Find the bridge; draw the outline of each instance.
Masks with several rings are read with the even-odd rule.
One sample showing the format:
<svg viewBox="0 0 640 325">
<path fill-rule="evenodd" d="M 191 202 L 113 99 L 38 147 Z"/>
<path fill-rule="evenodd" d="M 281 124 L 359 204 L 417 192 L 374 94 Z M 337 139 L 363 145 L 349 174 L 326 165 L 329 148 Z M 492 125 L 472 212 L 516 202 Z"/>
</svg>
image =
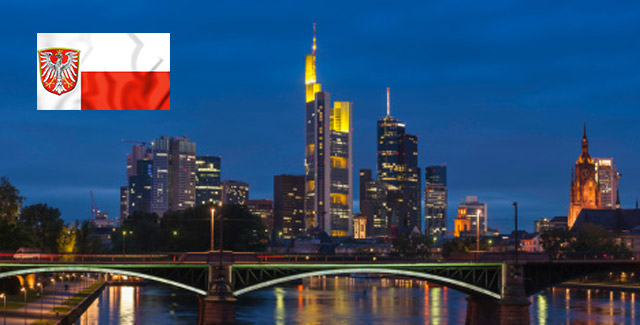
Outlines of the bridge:
<svg viewBox="0 0 640 325">
<path fill-rule="evenodd" d="M 495 323 L 498 318 L 500 323 L 510 324 L 522 322 L 528 323 L 528 297 L 550 286 L 594 273 L 616 271 L 638 271 L 640 263 L 628 260 L 531 261 L 524 260 L 516 265 L 509 261 L 491 262 L 430 262 L 415 260 L 379 259 L 369 256 L 312 256 L 294 255 L 280 256 L 226 251 L 222 254 L 217 251 L 177 254 L 101 255 L 45 255 L 16 260 L 13 256 L 0 255 L 0 278 L 37 273 L 84 272 L 132 276 L 162 283 L 194 292 L 200 297 L 200 323 L 227 322 L 235 318 L 235 307 L 236 297 L 253 291 L 288 282 L 311 277 L 358 274 L 378 274 L 419 279 L 442 285 L 468 294 L 468 318 L 470 322 Z"/>
</svg>

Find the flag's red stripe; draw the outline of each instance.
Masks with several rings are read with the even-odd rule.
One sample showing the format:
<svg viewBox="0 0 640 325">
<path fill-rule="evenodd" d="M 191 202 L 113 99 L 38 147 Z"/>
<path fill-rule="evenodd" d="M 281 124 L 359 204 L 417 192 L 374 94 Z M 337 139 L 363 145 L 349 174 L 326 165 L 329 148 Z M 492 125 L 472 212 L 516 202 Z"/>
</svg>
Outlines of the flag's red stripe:
<svg viewBox="0 0 640 325">
<path fill-rule="evenodd" d="M 81 72 L 81 110 L 169 110 L 170 80 L 170 72 Z"/>
</svg>

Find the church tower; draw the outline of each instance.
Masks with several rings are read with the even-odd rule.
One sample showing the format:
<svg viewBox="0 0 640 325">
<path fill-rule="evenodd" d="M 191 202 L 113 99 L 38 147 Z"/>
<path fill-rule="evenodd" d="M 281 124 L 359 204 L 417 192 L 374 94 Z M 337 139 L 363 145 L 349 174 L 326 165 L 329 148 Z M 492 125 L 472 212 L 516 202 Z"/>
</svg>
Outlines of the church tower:
<svg viewBox="0 0 640 325">
<path fill-rule="evenodd" d="M 575 164 L 575 168 L 572 170 L 571 189 L 571 201 L 567 220 L 569 229 L 573 226 L 579 214 L 582 209 L 602 209 L 601 203 L 599 186 L 597 182 L 597 177 L 594 159 L 589 154 L 589 150 L 588 141 L 586 133 L 586 123 L 585 123 L 582 141 L 582 150 L 580 155 Z"/>
</svg>

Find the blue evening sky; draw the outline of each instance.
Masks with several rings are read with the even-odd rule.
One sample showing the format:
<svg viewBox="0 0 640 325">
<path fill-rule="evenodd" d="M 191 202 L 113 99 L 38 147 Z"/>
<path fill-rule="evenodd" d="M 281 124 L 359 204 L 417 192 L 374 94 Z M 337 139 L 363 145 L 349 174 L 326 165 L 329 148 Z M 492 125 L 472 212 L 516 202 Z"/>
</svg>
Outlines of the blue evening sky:
<svg viewBox="0 0 640 325">
<path fill-rule="evenodd" d="M 509 231 L 512 227 L 512 201 L 519 201 L 522 226 L 531 230 L 534 219 L 567 214 L 571 168 L 579 154 L 583 122 L 587 122 L 592 156 L 614 157 L 622 174 L 620 193 L 623 207 L 633 207 L 640 194 L 639 138 L 640 112 L 640 1 L 429 1 L 403 2 L 294 1 L 120 2 L 11 1 L 3 3 L 0 18 L 2 34 L 2 70 L 0 74 L 0 175 L 7 175 L 27 199 L 26 204 L 44 202 L 61 209 L 66 221 L 88 218 L 90 209 L 89 189 L 93 189 L 98 203 L 116 217 L 119 212 L 119 186 L 125 185 L 125 156 L 131 146 L 120 142 L 122 138 L 149 141 L 161 135 L 187 136 L 197 143 L 198 154 L 221 155 L 224 178 L 250 182 L 252 199 L 272 198 L 273 174 L 303 173 L 304 57 L 311 49 L 312 22 L 318 22 L 317 77 L 334 100 L 353 100 L 355 189 L 359 168 L 375 168 L 375 122 L 385 114 L 385 87 L 392 88 L 392 115 L 407 123 L 407 131 L 419 136 L 419 165 L 448 164 L 450 226 L 458 204 L 465 195 L 475 195 L 488 204 L 490 226 Z M 171 112 L 90 112 L 36 111 L 36 32 L 171 32 Z"/>
</svg>

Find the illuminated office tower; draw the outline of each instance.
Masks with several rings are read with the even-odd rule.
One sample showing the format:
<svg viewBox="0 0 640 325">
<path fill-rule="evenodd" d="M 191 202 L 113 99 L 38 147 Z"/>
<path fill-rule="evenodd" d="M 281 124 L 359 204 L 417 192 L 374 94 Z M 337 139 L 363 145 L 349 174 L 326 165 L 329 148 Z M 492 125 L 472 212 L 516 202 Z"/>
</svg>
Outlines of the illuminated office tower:
<svg viewBox="0 0 640 325">
<path fill-rule="evenodd" d="M 400 122 L 390 115 L 390 99 L 389 88 L 387 88 L 387 115 L 378 121 L 377 142 L 377 172 L 378 180 L 385 183 L 398 192 L 393 202 L 389 202 L 392 211 L 391 226 L 410 230 L 416 227 L 420 230 L 421 224 L 421 201 L 420 197 L 421 187 L 420 170 L 418 166 L 417 136 L 405 133 L 405 124 Z"/>
<path fill-rule="evenodd" d="M 128 204 L 129 200 L 128 191 L 128 186 L 121 186 L 120 189 L 120 221 L 125 219 L 128 215 Z"/>
<path fill-rule="evenodd" d="M 259 200 L 246 200 L 245 204 L 248 210 L 253 214 L 260 217 L 265 228 L 265 233 L 267 238 L 271 238 L 273 230 L 274 224 L 274 216 L 273 201 L 266 199 L 261 199 Z"/>
<path fill-rule="evenodd" d="M 152 161 L 147 159 L 148 160 L 139 160 L 135 163 L 136 169 L 132 176 L 129 177 L 128 182 L 128 210 L 130 214 L 134 214 L 136 212 L 151 213 L 151 196 L 152 174 Z"/>
<path fill-rule="evenodd" d="M 618 182 L 620 175 L 617 171 L 617 167 L 612 158 L 595 158 L 596 180 L 600 192 L 601 208 L 606 209 L 615 209 L 620 207 L 615 204 L 619 202 L 618 195 Z"/>
<path fill-rule="evenodd" d="M 141 161 L 151 160 L 152 156 L 152 152 L 151 148 L 147 147 L 147 143 L 143 142 L 137 142 L 142 144 L 137 144 L 132 146 L 131 151 L 126 157 L 127 168 L 126 173 L 126 178 L 127 186 L 121 189 L 121 220 L 125 219 L 129 215 L 134 212 L 129 210 L 130 204 L 130 197 L 129 199 L 130 192 L 129 181 L 131 177 L 137 176 L 137 170 L 138 172 L 137 163 Z M 136 141 L 123 140 L 126 142 L 136 142 Z M 123 189 L 124 191 L 124 195 L 122 195 Z M 149 205 L 150 201 L 146 204 Z"/>
<path fill-rule="evenodd" d="M 305 229 L 304 210 L 304 197 L 305 175 L 274 175 L 274 182 L 273 200 L 274 208 L 274 228 L 273 233 L 276 238 L 294 238 L 303 234 Z"/>
<path fill-rule="evenodd" d="M 221 168 L 221 161 L 220 157 L 212 156 L 196 156 L 196 205 L 212 204 L 217 205 L 222 202 Z"/>
<path fill-rule="evenodd" d="M 152 179 L 152 212 L 161 216 L 168 210 L 183 210 L 187 208 L 195 206 L 196 164 L 196 144 L 185 137 L 169 137 L 163 136 L 152 143 L 153 156 Z"/>
<path fill-rule="evenodd" d="M 425 169 L 425 227 L 424 234 L 431 236 L 441 237 L 446 234 L 447 218 L 447 196 L 446 173 L 446 166 L 427 166 Z"/>
<path fill-rule="evenodd" d="M 332 236 L 341 237 L 347 236 L 353 233 L 352 208 L 352 134 L 351 128 L 352 102 L 335 102 L 331 106 L 330 93 L 321 91 L 321 87 L 316 78 L 315 52 L 316 48 L 315 23 L 312 53 L 306 56 L 305 65 L 306 100 L 305 129 L 305 225 L 306 229 L 317 228 Z"/>
<path fill-rule="evenodd" d="M 389 226 L 391 221 L 392 215 L 391 205 L 389 204 L 389 200 L 395 197 L 394 192 L 389 185 L 377 180 L 373 180 L 371 169 L 360 169 L 360 215 L 366 219 L 366 237 L 387 237 L 389 234 Z"/>
<path fill-rule="evenodd" d="M 249 184 L 244 182 L 231 180 L 227 180 L 222 183 L 222 200 L 223 204 L 237 204 L 244 205 L 246 201 L 249 197 Z"/>
</svg>

